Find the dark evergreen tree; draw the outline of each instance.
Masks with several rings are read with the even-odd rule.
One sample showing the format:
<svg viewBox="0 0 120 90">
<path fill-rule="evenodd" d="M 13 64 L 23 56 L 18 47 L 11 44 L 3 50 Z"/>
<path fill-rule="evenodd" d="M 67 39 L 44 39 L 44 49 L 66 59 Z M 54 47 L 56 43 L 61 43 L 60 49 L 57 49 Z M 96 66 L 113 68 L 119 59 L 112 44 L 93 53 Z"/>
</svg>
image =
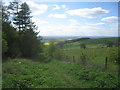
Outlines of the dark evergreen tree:
<svg viewBox="0 0 120 90">
<path fill-rule="evenodd" d="M 15 24 L 15 28 L 16 26 L 19 31 L 20 29 L 20 21 L 19 17 L 21 17 L 19 15 L 20 5 L 18 1 L 13 1 L 15 2 L 10 2 L 9 6 L 8 7 L 9 12 L 8 10 L 9 13 L 11 18 L 8 19 L 11 19 L 12 23 Z"/>
<path fill-rule="evenodd" d="M 18 43 L 18 37 L 19 39 L 18 33 L 15 28 L 14 28 L 9 20 L 9 15 L 8 10 L 6 6 L 2 5 L 2 31 L 3 35 L 2 36 L 2 45 L 3 53 L 1 53 L 5 56 L 10 57 L 16 57 L 20 55 L 19 45 L 18 47 L 19 44 Z"/>
<path fill-rule="evenodd" d="M 5 39 L 7 41 L 8 47 L 7 56 L 10 57 L 16 57 L 20 56 L 20 51 L 19 47 L 18 38 L 19 38 L 18 33 L 15 28 L 10 25 L 9 23 L 5 22 L 3 22 L 2 25 L 2 30 L 4 34 L 5 32 L 5 37 L 2 38 Z"/>
<path fill-rule="evenodd" d="M 31 14 L 31 12 L 28 5 L 26 3 L 22 3 L 21 6 L 19 13 L 18 11 L 17 19 L 19 15 L 19 20 L 16 19 L 15 22 L 17 22 L 13 24 L 18 25 L 20 25 L 20 37 L 19 35 L 20 39 L 20 47 L 22 54 L 23 57 L 31 57 L 36 55 L 40 50 L 40 41 L 37 37 L 38 32 L 37 34 L 35 31 L 37 28 L 35 24 L 34 26 L 34 24 L 31 20 L 30 12 Z"/>
<path fill-rule="evenodd" d="M 10 57 L 15 57 L 13 58 L 22 56 L 25 57 L 32 57 L 36 55 L 38 53 L 42 51 L 41 46 L 40 38 L 39 40 L 37 36 L 38 32 L 37 34 L 35 31 L 37 28 L 35 24 L 31 21 L 31 17 L 30 14 L 31 12 L 28 5 L 26 3 L 22 3 L 21 5 L 17 2 L 12 2 L 8 7 L 2 6 L 5 7 L 1 9 L 3 9 L 2 16 L 3 14 L 3 20 L 2 18 L 3 23 L 2 24 L 3 28 L 2 29 L 4 37 L 2 39 L 4 40 L 2 40 L 4 45 L 3 50 L 4 50 L 3 53 L 5 53 L 5 56 Z M 8 22 L 11 20 L 13 20 L 13 22 Z M 14 23 L 14 27 L 13 25 Z M 11 13 L 12 12 L 14 13 Z M 8 15 L 9 14 L 11 15 Z"/>
</svg>

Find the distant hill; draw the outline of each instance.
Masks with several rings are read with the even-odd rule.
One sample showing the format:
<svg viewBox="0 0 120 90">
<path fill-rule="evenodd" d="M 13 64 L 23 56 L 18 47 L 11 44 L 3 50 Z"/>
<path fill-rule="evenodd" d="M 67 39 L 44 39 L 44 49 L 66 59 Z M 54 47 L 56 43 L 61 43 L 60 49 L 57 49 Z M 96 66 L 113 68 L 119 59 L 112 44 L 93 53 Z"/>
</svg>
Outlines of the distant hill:
<svg viewBox="0 0 120 90">
<path fill-rule="evenodd" d="M 75 42 L 86 40 L 91 39 L 89 38 L 78 38 L 76 39 L 70 39 L 62 41 L 59 41 L 58 44 L 62 43 L 62 44 Z"/>
</svg>

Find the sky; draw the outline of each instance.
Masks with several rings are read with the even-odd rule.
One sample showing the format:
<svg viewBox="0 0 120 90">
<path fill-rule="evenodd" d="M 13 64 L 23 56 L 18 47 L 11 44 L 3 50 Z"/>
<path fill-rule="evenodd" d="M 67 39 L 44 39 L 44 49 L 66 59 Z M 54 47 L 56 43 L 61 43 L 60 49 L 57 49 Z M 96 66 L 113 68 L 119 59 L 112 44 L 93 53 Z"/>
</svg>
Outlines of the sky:
<svg viewBox="0 0 120 90">
<path fill-rule="evenodd" d="M 33 16 L 32 21 L 38 26 L 38 30 L 36 31 L 40 31 L 39 35 L 44 36 L 118 36 L 118 2 L 35 2 L 35 0 L 28 0 L 26 3 L 28 4 L 30 8 L 32 13 L 30 14 Z"/>
</svg>

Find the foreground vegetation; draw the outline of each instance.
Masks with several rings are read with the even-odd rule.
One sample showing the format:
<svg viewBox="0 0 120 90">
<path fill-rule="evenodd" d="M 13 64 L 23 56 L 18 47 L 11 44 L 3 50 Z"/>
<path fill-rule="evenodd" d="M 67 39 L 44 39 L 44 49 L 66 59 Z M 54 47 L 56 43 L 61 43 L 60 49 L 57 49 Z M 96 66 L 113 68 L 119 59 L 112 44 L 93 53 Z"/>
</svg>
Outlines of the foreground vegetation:
<svg viewBox="0 0 120 90">
<path fill-rule="evenodd" d="M 4 63 L 3 64 L 3 88 L 114 88 L 118 87 L 118 73 L 116 72 L 104 72 L 94 69 L 89 69 L 82 66 L 78 64 L 70 63 L 62 61 L 54 60 L 48 63 L 41 63 L 41 62 L 24 59 L 11 59 Z"/>
<path fill-rule="evenodd" d="M 118 56 L 118 46 L 113 45 L 112 47 L 107 47 L 104 42 L 97 43 L 92 43 L 86 44 L 90 41 L 82 41 L 79 42 L 69 43 L 64 44 L 62 48 L 53 43 L 51 43 L 47 46 L 43 46 L 43 53 L 36 54 L 36 58 L 30 59 L 25 59 L 21 58 L 15 59 L 8 59 L 7 61 L 3 62 L 3 88 L 119 88 L 119 84 L 118 79 L 119 79 L 118 74 L 118 65 L 119 63 L 117 61 L 119 57 Z M 107 66 L 105 66 L 105 57 L 109 58 L 108 59 Z M 83 42 L 84 42 L 85 46 L 85 48 L 80 47 L 82 42 L 83 45 Z M 96 39 L 99 40 L 101 39 Z"/>
</svg>

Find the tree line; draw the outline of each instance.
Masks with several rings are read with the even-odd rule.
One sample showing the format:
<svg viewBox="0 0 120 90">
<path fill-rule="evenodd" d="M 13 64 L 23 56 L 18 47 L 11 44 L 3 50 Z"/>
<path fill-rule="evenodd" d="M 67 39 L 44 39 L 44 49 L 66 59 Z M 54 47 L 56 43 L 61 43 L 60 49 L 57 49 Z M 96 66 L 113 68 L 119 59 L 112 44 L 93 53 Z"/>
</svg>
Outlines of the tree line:
<svg viewBox="0 0 120 90">
<path fill-rule="evenodd" d="M 32 16 L 31 15 L 31 11 L 28 5 L 24 2 L 25 3 L 14 2 L 10 2 L 8 6 L 5 6 L 1 1 L 2 11 L 2 54 L 3 58 L 10 57 L 10 58 L 27 57 L 33 57 L 37 54 L 42 52 L 41 41 L 41 39 L 37 37 L 38 33 L 37 31 L 36 33 L 37 27 L 33 21 L 31 20 Z"/>
</svg>

